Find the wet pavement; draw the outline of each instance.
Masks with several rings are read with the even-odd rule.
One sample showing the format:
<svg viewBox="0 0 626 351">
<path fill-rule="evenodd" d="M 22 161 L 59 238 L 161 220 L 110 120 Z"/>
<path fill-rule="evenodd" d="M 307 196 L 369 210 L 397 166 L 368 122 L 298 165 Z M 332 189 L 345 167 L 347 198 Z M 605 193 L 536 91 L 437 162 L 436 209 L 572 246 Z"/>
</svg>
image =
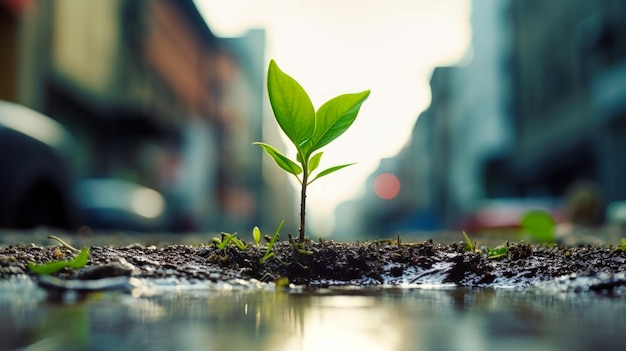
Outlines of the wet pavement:
<svg viewBox="0 0 626 351">
<path fill-rule="evenodd" d="M 626 347 L 623 331 L 626 321 L 626 300 L 621 289 L 610 294 L 534 289 L 517 290 L 503 289 L 472 289 L 444 286 L 425 288 L 384 288 L 276 289 L 270 285 L 177 285 L 164 282 L 157 288 L 150 286 L 128 292 L 104 292 L 70 296 L 60 301 L 49 301 L 45 292 L 28 279 L 14 278 L 0 282 L 0 311 L 3 321 L 0 331 L 0 350 L 333 350 L 570 350 L 617 350 Z"/>
</svg>

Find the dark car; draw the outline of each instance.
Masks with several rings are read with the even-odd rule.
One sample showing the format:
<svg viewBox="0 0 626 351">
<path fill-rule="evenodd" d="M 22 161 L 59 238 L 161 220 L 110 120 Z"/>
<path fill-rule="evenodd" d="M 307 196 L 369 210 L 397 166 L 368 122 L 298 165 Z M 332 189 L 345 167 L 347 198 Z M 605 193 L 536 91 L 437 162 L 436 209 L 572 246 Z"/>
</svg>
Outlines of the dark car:
<svg viewBox="0 0 626 351">
<path fill-rule="evenodd" d="M 71 174 L 67 161 L 62 155 L 63 150 L 71 147 L 71 139 L 69 135 L 59 123 L 35 111 L 14 103 L 0 100 L 0 227 L 29 228 L 37 226 L 46 226 L 70 229 L 77 224 L 75 216 L 76 210 L 72 189 L 73 183 Z"/>
<path fill-rule="evenodd" d="M 42 114 L 18 104 L 0 100 L 0 227 L 25 229 L 40 226 L 72 229 L 84 225 L 99 229 L 125 229 L 137 231 L 150 231 L 169 227 L 165 200 L 161 194 L 156 191 L 126 180 L 114 178 L 98 178 L 76 179 L 71 167 L 75 144 L 71 134 L 58 122 Z"/>
</svg>

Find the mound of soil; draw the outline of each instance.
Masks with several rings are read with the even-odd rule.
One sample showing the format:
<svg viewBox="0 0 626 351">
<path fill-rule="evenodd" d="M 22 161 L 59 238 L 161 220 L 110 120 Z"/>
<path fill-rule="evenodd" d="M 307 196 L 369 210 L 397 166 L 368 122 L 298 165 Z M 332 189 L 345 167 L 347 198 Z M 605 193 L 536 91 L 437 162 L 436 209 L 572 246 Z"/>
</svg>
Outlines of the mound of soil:
<svg viewBox="0 0 626 351">
<path fill-rule="evenodd" d="M 467 287 L 487 287 L 504 286 L 523 287 L 571 274 L 606 274 L 615 282 L 606 289 L 621 285 L 624 281 L 611 278 L 614 274 L 626 271 L 626 252 L 610 245 L 547 246 L 533 245 L 522 242 L 508 244 L 506 254 L 494 259 L 479 250 L 467 250 L 464 242 L 436 243 L 431 240 L 411 243 L 383 240 L 370 242 L 343 243 L 333 241 L 307 242 L 298 246 L 288 241 L 278 241 L 272 250 L 275 256 L 261 264 L 261 259 L 266 254 L 267 246 L 250 244 L 243 250 L 231 245 L 222 250 L 211 244 L 191 245 L 172 244 L 145 246 L 138 244 L 119 246 L 91 245 L 88 265 L 80 269 L 66 268 L 53 275 L 64 280 L 94 280 L 113 277 L 168 278 L 191 280 L 227 281 L 235 279 L 255 279 L 263 281 L 273 281 L 286 276 L 291 283 L 312 286 L 364 285 L 450 283 Z M 35 277 L 27 266 L 27 262 L 43 263 L 72 258 L 76 253 L 62 246 L 20 245 L 4 245 L 0 246 L 0 279 L 22 274 Z"/>
</svg>

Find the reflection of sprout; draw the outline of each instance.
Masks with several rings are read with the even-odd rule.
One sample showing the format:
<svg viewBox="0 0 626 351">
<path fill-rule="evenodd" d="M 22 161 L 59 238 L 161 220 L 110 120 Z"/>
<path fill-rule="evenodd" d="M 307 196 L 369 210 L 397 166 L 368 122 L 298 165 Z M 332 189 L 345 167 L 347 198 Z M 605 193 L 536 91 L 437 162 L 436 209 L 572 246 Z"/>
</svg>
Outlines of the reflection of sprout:
<svg viewBox="0 0 626 351">
<path fill-rule="evenodd" d="M 140 188 L 132 193 L 130 201 L 131 208 L 138 214 L 143 217 L 150 218 L 155 218 L 162 214 L 165 205 L 163 197 L 157 191 L 146 188 Z"/>
</svg>

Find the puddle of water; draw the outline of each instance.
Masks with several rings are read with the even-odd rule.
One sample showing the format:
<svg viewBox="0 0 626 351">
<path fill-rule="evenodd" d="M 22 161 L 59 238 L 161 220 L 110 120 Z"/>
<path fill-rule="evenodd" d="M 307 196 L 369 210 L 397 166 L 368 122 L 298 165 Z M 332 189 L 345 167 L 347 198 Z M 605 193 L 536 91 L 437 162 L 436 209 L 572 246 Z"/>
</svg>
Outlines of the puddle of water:
<svg viewBox="0 0 626 351">
<path fill-rule="evenodd" d="M 530 289 L 519 291 L 503 289 L 419 288 L 318 289 L 310 291 L 279 292 L 261 287 L 237 288 L 233 286 L 177 286 L 172 284 L 127 294 L 118 292 L 94 293 L 62 303 L 46 301 L 46 294 L 27 279 L 0 282 L 0 350 L 277 350 L 464 350 L 596 350 L 625 349 L 623 329 L 626 324 L 626 301 L 623 294 L 610 296 L 587 293 L 560 292 L 554 293 Z"/>
</svg>

